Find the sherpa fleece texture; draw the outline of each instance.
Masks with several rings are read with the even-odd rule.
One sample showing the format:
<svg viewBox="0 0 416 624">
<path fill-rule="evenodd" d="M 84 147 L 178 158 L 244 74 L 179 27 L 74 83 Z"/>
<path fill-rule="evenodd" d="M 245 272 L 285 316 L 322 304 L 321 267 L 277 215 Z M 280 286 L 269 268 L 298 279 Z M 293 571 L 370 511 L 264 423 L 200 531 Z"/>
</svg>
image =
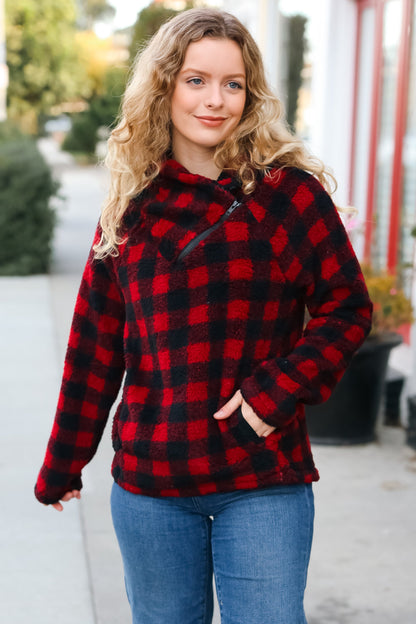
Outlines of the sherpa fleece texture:
<svg viewBox="0 0 416 624">
<path fill-rule="evenodd" d="M 36 495 L 41 502 L 54 503 L 68 490 L 82 487 L 81 471 L 94 454 L 125 374 L 121 401 L 115 413 L 112 432 L 115 454 L 112 469 L 113 478 L 120 486 L 132 492 L 156 496 L 188 496 L 318 480 L 304 419 L 304 404 L 315 404 L 326 400 L 371 327 L 371 305 L 358 263 L 332 200 L 313 176 L 296 169 L 274 170 L 259 180 L 254 194 L 244 197 L 238 181 L 225 172 L 215 181 L 190 173 L 175 161 L 169 159 L 152 185 L 129 205 L 124 221 L 127 240 L 119 247 L 120 255 L 97 261 L 90 252 L 76 304 L 56 416 L 43 465 L 36 486 Z M 237 409 L 228 420 L 215 421 L 214 414 L 238 389 L 260 418 L 277 429 L 266 438 L 258 437 Z M 238 203 L 228 218 L 222 217 L 237 198 Z M 304 329 L 305 305 L 311 318 Z M 201 234 L 197 244 L 188 244 Z"/>
</svg>

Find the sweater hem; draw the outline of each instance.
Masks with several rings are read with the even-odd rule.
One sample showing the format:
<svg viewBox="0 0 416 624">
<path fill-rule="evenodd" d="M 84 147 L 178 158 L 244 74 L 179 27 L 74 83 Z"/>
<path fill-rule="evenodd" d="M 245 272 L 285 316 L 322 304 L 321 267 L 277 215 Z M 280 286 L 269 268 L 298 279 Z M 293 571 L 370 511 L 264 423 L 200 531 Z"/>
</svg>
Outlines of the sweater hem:
<svg viewBox="0 0 416 624">
<path fill-rule="evenodd" d="M 164 485 L 149 487 L 138 484 L 131 484 L 124 478 L 122 474 L 115 475 L 113 470 L 113 478 L 116 484 L 130 493 L 157 498 L 170 497 L 176 497 L 174 498 L 201 496 L 217 493 L 228 493 L 234 491 L 260 489 L 281 485 L 283 486 L 292 485 L 309 484 L 313 482 L 317 482 L 320 478 L 319 471 L 315 468 L 309 473 L 297 473 L 290 469 L 281 473 L 275 473 L 262 478 L 258 476 L 249 475 L 246 477 L 242 476 L 226 481 L 211 482 L 191 485 L 179 488 Z"/>
</svg>

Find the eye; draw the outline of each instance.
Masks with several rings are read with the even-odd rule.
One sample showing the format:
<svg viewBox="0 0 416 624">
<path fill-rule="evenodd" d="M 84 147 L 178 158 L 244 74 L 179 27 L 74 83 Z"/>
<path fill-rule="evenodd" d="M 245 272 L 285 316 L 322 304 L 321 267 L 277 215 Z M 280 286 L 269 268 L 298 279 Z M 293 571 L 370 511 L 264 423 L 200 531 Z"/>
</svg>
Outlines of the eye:
<svg viewBox="0 0 416 624">
<path fill-rule="evenodd" d="M 239 82 L 235 81 L 230 81 L 228 84 L 229 87 L 233 90 L 241 89 L 243 88 L 241 84 Z"/>
<path fill-rule="evenodd" d="M 200 78 L 192 78 L 187 81 L 188 84 L 192 84 L 198 86 L 200 86 L 202 83 L 202 79 Z"/>
</svg>

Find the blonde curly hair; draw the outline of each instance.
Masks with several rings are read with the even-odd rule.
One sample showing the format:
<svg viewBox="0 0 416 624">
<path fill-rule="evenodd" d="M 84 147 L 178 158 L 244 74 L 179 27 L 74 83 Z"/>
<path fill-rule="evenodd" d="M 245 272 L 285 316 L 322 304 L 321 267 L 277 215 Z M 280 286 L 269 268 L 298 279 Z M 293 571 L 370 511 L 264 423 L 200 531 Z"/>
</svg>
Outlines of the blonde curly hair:
<svg viewBox="0 0 416 624">
<path fill-rule="evenodd" d="M 311 172 L 329 190 L 332 176 L 320 161 L 309 154 L 301 141 L 290 133 L 285 122 L 282 104 L 267 85 L 262 59 L 257 45 L 247 29 L 232 14 L 212 9 L 191 9 L 176 16 L 162 26 L 143 50 L 138 52 L 123 98 L 119 122 L 110 135 L 105 163 L 110 168 L 111 178 L 109 193 L 101 214 L 101 239 L 94 247 L 96 259 L 118 254 L 118 246 L 123 238 L 121 230 L 123 216 L 131 199 L 147 187 L 158 174 L 171 146 L 171 99 L 177 76 L 183 64 L 188 45 L 205 37 L 234 40 L 241 50 L 246 72 L 246 103 L 239 125 L 216 149 L 214 157 L 216 166 L 220 169 L 228 168 L 236 171 L 241 181 L 244 193 L 249 194 L 254 191 L 257 171 L 267 172 L 271 165 L 278 168 L 292 166 Z"/>
</svg>

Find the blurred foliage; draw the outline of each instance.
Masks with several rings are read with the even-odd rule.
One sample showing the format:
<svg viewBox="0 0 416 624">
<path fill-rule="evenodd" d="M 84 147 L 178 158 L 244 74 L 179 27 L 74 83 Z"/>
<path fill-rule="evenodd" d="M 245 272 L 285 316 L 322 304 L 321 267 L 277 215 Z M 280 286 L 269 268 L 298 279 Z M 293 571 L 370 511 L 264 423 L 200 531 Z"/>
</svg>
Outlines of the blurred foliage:
<svg viewBox="0 0 416 624">
<path fill-rule="evenodd" d="M 127 78 L 127 65 L 120 58 L 112 38 L 100 39 L 93 31 L 79 31 L 76 36 L 76 41 L 80 59 L 83 65 L 86 77 L 82 103 L 85 110 L 71 115 L 72 123 L 72 128 L 63 142 L 62 148 L 75 154 L 78 160 L 90 160 L 94 154 L 98 138 L 98 129 L 103 126 L 107 128 L 113 125 L 118 113 Z"/>
<path fill-rule="evenodd" d="M 111 55 L 113 47 L 111 38 L 101 39 L 92 31 L 79 31 L 75 37 L 76 45 L 78 50 L 79 58 L 84 68 L 86 79 L 85 89 L 81 95 L 87 100 L 95 94 L 102 93 L 105 89 L 104 83 L 106 79 L 106 74 L 111 63 Z"/>
<path fill-rule="evenodd" d="M 107 0 L 76 0 L 78 11 L 77 23 L 78 27 L 84 30 L 92 30 L 95 22 L 98 21 L 104 21 L 112 18 L 115 14 L 115 8 L 108 3 Z"/>
<path fill-rule="evenodd" d="M 97 141 L 97 125 L 92 121 L 88 111 L 84 111 L 73 116 L 72 121 L 72 127 L 70 131 L 66 136 L 62 144 L 62 149 L 75 154 L 94 154 Z"/>
<path fill-rule="evenodd" d="M 38 114 L 48 113 L 51 107 L 74 98 L 81 92 L 85 81 L 85 74 L 80 63 L 75 42 L 75 26 L 76 12 L 73 0 L 41 0 L 6 0 L 6 26 L 7 60 L 10 76 L 8 92 L 8 116 L 20 125 L 23 130 L 36 134 Z"/>
<path fill-rule="evenodd" d="M 124 92 L 127 76 L 127 67 L 110 67 L 103 77 L 102 90 L 94 95 L 90 100 L 89 112 L 91 117 L 96 123 L 97 127 L 104 126 L 109 128 L 113 125 L 119 112 L 122 96 Z"/>
<path fill-rule="evenodd" d="M 52 239 L 55 220 L 55 213 L 50 204 L 51 198 L 57 194 L 59 185 L 53 178 L 49 167 L 38 150 L 35 141 L 7 122 L 1 122 L 0 127 L 0 275 L 24 275 L 47 272 L 50 263 Z"/>
<path fill-rule="evenodd" d="M 124 89 L 127 76 L 127 68 L 120 68 L 114 67 L 108 69 L 102 80 L 102 85 L 99 93 L 95 93 L 90 99 L 88 109 L 72 116 L 72 128 L 65 139 L 62 146 L 67 151 L 74 153 L 94 154 L 98 138 L 98 129 L 104 127 L 110 131 L 111 126 L 114 124 L 119 111 L 121 99 Z"/>
<path fill-rule="evenodd" d="M 130 60 L 133 61 L 138 52 L 156 32 L 164 22 L 181 12 L 176 10 L 167 8 L 160 4 L 153 2 L 139 13 L 133 29 L 132 39 L 130 47 Z M 194 2 L 188 1 L 183 11 L 194 7 Z"/>
<path fill-rule="evenodd" d="M 369 294 L 374 306 L 373 313 L 373 320 L 371 334 L 374 335 L 396 330 L 401 326 L 405 324 L 412 323 L 414 319 L 411 301 L 405 294 L 403 290 L 399 285 L 397 277 L 386 272 L 378 272 L 368 266 L 364 266 L 363 271 Z"/>
<path fill-rule="evenodd" d="M 0 122 L 0 144 L 2 144 L 9 141 L 13 141 L 21 139 L 26 138 L 26 136 L 17 125 L 12 122 L 8 121 L 6 122 Z"/>
<path fill-rule="evenodd" d="M 304 64 L 304 56 L 306 47 L 305 30 L 307 19 L 304 15 L 294 15 L 289 18 L 288 60 L 287 100 L 287 121 L 291 129 L 295 131 L 299 92 L 302 82 L 302 71 Z"/>
</svg>

